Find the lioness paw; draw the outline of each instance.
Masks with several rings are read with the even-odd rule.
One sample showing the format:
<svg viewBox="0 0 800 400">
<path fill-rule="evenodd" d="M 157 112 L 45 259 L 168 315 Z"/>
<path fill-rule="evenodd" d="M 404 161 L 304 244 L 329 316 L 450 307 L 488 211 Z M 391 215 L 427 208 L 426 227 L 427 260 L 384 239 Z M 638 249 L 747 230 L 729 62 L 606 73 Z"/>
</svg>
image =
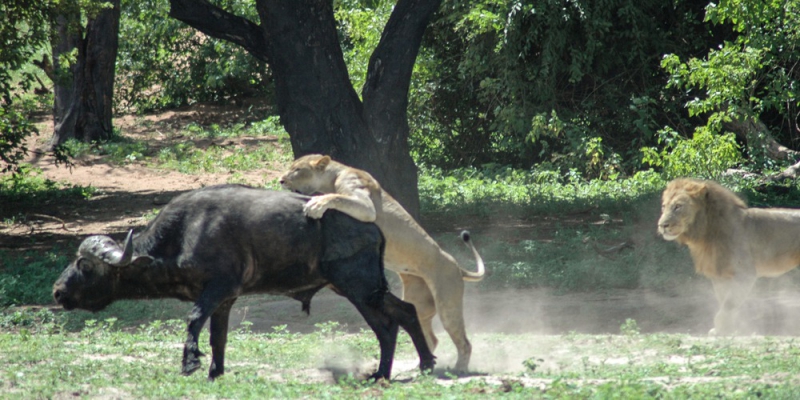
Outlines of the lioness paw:
<svg viewBox="0 0 800 400">
<path fill-rule="evenodd" d="M 307 217 L 315 219 L 320 219 L 328 208 L 328 202 L 320 201 L 320 197 L 314 197 L 305 204 L 304 209 L 304 213 Z"/>
</svg>

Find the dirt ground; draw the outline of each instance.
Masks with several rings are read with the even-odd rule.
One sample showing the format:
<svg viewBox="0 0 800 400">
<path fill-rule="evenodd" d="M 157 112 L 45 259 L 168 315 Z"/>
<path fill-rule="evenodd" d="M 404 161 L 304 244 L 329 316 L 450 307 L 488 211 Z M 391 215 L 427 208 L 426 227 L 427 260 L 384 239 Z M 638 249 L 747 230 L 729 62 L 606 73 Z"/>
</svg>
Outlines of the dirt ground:
<svg viewBox="0 0 800 400">
<path fill-rule="evenodd" d="M 203 186 L 227 182 L 231 174 L 187 175 L 172 171 L 160 171 L 137 162 L 121 166 L 109 165 L 97 156 L 79 160 L 73 168 L 55 167 L 51 158 L 33 153 L 29 159 L 48 179 L 99 188 L 99 192 L 90 201 L 64 201 L 33 207 L 23 204 L 1 204 L 0 217 L 17 216 L 17 224 L 0 226 L 0 248 L 22 251 L 52 249 L 55 245 L 72 253 L 84 237 L 93 234 L 108 234 L 120 240 L 130 228 L 141 228 L 146 222 L 143 215 L 161 207 L 177 194 Z M 620 333 L 620 326 L 629 318 L 635 319 L 642 332 L 666 332 L 704 335 L 711 326 L 715 305 L 709 284 L 701 280 L 699 286 L 667 294 L 641 290 L 560 294 L 547 290 L 485 291 L 470 283 L 465 297 L 467 328 L 469 333 L 522 333 L 559 334 L 573 331 L 580 333 Z M 273 326 L 286 324 L 289 330 L 302 332 L 314 329 L 314 323 L 334 319 L 354 330 L 367 328 L 349 304 L 332 293 L 324 292 L 312 301 L 310 317 L 302 313 L 297 301 L 256 297 L 244 298 L 237 303 L 230 322 L 235 326 L 245 320 L 253 322 L 253 330 L 270 330 Z M 175 130 L 189 122 L 226 119 L 239 120 L 243 117 L 212 107 L 198 106 L 145 117 L 120 117 L 115 122 L 125 136 L 147 138 L 152 141 L 185 140 L 178 136 L 159 134 L 170 129 Z M 753 334 L 800 335 L 800 322 L 788 317 L 800 311 L 800 297 L 790 293 L 761 293 L 748 302 L 744 315 L 754 324 Z M 456 233 L 467 227 L 475 232 L 489 228 L 503 236 L 520 240 L 536 231 L 537 226 L 527 221 L 524 229 L 510 221 L 420 221 L 434 233 Z M 453 346 L 439 324 L 438 329 L 443 351 L 437 351 L 440 366 L 454 362 Z M 256 185 L 273 179 L 281 172 L 268 168 L 243 174 L 246 179 Z M 481 354 L 493 351 L 491 343 L 473 340 L 475 349 L 474 362 L 480 364 Z M 34 144 L 39 146 L 50 136 L 51 124 L 44 121 L 40 126 L 42 133 Z M 244 146 L 251 140 L 271 140 L 262 138 L 238 138 L 225 145 Z M 150 122 L 150 129 L 142 128 L 142 119 Z"/>
</svg>

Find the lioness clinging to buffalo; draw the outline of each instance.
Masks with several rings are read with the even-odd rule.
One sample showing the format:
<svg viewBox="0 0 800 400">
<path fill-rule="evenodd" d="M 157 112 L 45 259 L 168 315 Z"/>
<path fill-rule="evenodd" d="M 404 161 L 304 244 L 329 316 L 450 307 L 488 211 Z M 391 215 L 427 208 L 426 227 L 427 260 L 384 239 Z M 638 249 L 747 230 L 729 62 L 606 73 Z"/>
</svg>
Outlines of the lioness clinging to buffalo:
<svg viewBox="0 0 800 400">
<path fill-rule="evenodd" d="M 435 349 L 437 341 L 432 328 L 432 319 L 438 310 L 442 324 L 456 345 L 458 356 L 455 369 L 461 371 L 467 370 L 471 354 L 471 345 L 466 336 L 463 314 L 463 303 L 464 281 L 480 281 L 484 275 L 484 264 L 478 252 L 469 240 L 469 235 L 465 232 L 461 237 L 473 252 L 477 265 L 477 272 L 470 272 L 462 269 L 451 255 L 441 249 L 438 245 L 417 223 L 396 200 L 383 190 L 377 181 L 367 172 L 333 161 L 330 157 L 316 154 L 299 157 L 279 180 L 284 188 L 304 194 L 322 194 L 311 199 L 305 206 L 306 215 L 313 218 L 320 218 L 328 208 L 338 210 L 365 222 L 376 222 L 386 239 L 385 266 L 399 274 L 403 284 L 403 299 L 415 305 L 429 348 Z"/>
<path fill-rule="evenodd" d="M 735 332 L 737 312 L 757 278 L 778 276 L 800 265 L 800 210 L 750 208 L 735 194 L 715 182 L 692 179 L 678 179 L 669 183 L 662 196 L 662 213 L 658 223 L 658 231 L 666 240 L 675 241 L 688 246 L 697 272 L 706 276 L 712 281 L 719 307 L 711 334 L 730 334 Z"/>
</svg>

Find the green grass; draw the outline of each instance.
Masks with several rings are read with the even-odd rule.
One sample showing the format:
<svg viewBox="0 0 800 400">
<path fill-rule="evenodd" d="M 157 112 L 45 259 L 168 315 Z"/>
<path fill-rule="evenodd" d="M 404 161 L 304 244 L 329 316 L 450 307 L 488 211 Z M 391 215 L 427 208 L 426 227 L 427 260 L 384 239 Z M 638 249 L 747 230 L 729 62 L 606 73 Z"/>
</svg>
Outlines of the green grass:
<svg viewBox="0 0 800 400">
<path fill-rule="evenodd" d="M 80 332 L 67 332 L 52 320 L 12 331 L 0 331 L 0 392 L 22 398 L 85 397 L 141 398 L 322 398 L 339 399 L 362 398 L 485 398 L 490 397 L 566 399 L 601 398 L 644 399 L 724 398 L 729 399 L 769 398 L 786 399 L 800 396 L 800 367 L 795 361 L 800 355 L 800 345 L 795 338 L 775 337 L 711 338 L 672 334 L 641 334 L 623 325 L 621 335 L 536 335 L 474 334 L 475 354 L 472 359 L 477 375 L 459 378 L 439 369 L 431 376 L 419 376 L 415 368 L 416 357 L 407 335 L 401 333 L 396 359 L 393 384 L 375 384 L 359 380 L 358 372 L 371 372 L 379 353 L 376 340 L 371 332 L 343 333 L 335 323 L 319 324 L 315 333 L 295 334 L 279 328 L 270 333 L 255 333 L 243 328 L 230 333 L 226 360 L 227 374 L 211 384 L 205 380 L 208 357 L 203 360 L 204 368 L 188 378 L 178 374 L 185 327 L 181 321 L 154 321 L 129 330 L 119 330 L 114 319 L 88 321 Z M 200 343 L 202 352 L 210 353 L 205 330 Z"/>
<path fill-rule="evenodd" d="M 186 378 L 178 374 L 185 327 L 182 321 L 191 305 L 173 300 L 119 301 L 98 314 L 79 311 L 54 314 L 43 308 L 7 308 L 0 316 L 0 392 L 24 398 L 79 397 L 148 398 L 465 398 L 507 397 L 518 398 L 797 398 L 800 394 L 796 359 L 800 348 L 793 338 L 701 338 L 684 335 L 641 334 L 633 319 L 620 326 L 621 335 L 537 335 L 471 334 L 476 353 L 472 364 L 490 375 L 459 379 L 439 372 L 440 377 L 418 377 L 412 368 L 394 370 L 400 381 L 389 385 L 366 384 L 345 375 L 336 382 L 320 382 L 324 362 L 353 365 L 378 359 L 377 344 L 372 333 L 345 334 L 333 323 L 319 324 L 317 333 L 301 335 L 279 330 L 271 333 L 254 333 L 245 328 L 231 334 L 226 376 L 214 383 L 205 382 L 205 370 Z M 655 237 L 660 192 L 666 183 L 658 174 L 647 171 L 626 179 L 587 182 L 575 174 L 561 175 L 553 171 L 490 167 L 446 172 L 423 167 L 419 185 L 424 217 L 451 218 L 472 217 L 487 224 L 472 233 L 491 274 L 478 284 L 481 290 L 547 287 L 561 292 L 637 288 L 668 290 L 696 279 L 687 251 Z M 156 167 L 195 173 L 227 171 L 239 172 L 269 164 L 278 169 L 288 164 L 288 139 L 280 135 L 278 141 L 239 150 L 213 146 L 204 151 L 195 147 L 192 140 L 275 134 L 274 121 L 243 127 L 186 127 L 187 144 L 174 144 L 157 152 L 145 144 L 125 139 L 73 149 L 77 152 L 93 152 L 117 163 L 145 161 Z M 0 308 L 13 304 L 50 304 L 51 285 L 73 254 L 74 249 L 56 249 L 44 254 L 0 252 Z M 95 189 L 64 185 L 42 179 L 31 169 L 20 178 L 3 177 L 0 181 L 0 201 L 26 202 L 90 197 Z M 755 205 L 800 205 L 798 185 L 771 186 L 767 191 L 755 191 L 747 181 L 734 183 Z M 438 242 L 468 268 L 472 257 L 454 233 L 435 235 Z M 491 224 L 496 216 L 531 224 L 531 229 L 502 228 L 495 231 Z M 415 355 L 404 333 L 397 357 L 416 366 Z M 597 251 L 629 240 L 634 245 L 606 255 Z M 442 340 L 436 354 L 453 355 L 455 351 L 450 340 Z M 789 286 L 800 280 L 796 272 L 782 281 Z M 203 351 L 209 353 L 206 330 L 200 340 Z M 150 219 L 159 212 L 155 208 L 144 215 Z"/>
<path fill-rule="evenodd" d="M 51 291 L 52 285 L 70 261 L 66 254 L 70 253 L 57 248 L 44 253 L 30 252 L 19 255 L 6 251 L 0 251 L 0 303 L 0 309 L 13 305 L 47 304 L 52 302 Z"/>
<path fill-rule="evenodd" d="M 77 199 L 88 199 L 98 190 L 91 186 L 83 186 L 60 183 L 42 177 L 40 169 L 35 168 L 23 163 L 19 174 L 0 175 L 0 205 L 16 204 L 35 205 L 54 200 Z M 5 218 L 14 218 L 12 208 L 1 207 L 0 211 L 3 211 L 1 216 Z"/>
</svg>

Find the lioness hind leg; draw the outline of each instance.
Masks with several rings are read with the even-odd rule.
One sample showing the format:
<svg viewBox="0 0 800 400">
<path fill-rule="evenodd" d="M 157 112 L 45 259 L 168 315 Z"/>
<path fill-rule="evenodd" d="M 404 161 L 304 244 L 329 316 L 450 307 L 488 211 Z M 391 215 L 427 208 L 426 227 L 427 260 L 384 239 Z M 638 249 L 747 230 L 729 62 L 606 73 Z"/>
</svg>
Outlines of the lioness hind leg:
<svg viewBox="0 0 800 400">
<path fill-rule="evenodd" d="M 402 300 L 410 303 L 415 306 L 419 321 L 429 348 L 433 352 L 438 344 L 438 340 L 433 331 L 432 320 L 436 313 L 436 308 L 433 296 L 426 282 L 421 278 L 413 275 L 405 274 L 399 274 L 403 285 L 403 293 Z"/>
<path fill-rule="evenodd" d="M 467 338 L 463 310 L 464 281 L 458 269 L 451 268 L 444 272 L 440 273 L 430 287 L 432 291 L 438 313 L 443 326 L 453 341 L 457 349 L 458 355 L 454 370 L 459 371 L 468 371 L 472 348 L 471 344 Z M 441 267 L 441 271 L 446 270 Z"/>
</svg>

